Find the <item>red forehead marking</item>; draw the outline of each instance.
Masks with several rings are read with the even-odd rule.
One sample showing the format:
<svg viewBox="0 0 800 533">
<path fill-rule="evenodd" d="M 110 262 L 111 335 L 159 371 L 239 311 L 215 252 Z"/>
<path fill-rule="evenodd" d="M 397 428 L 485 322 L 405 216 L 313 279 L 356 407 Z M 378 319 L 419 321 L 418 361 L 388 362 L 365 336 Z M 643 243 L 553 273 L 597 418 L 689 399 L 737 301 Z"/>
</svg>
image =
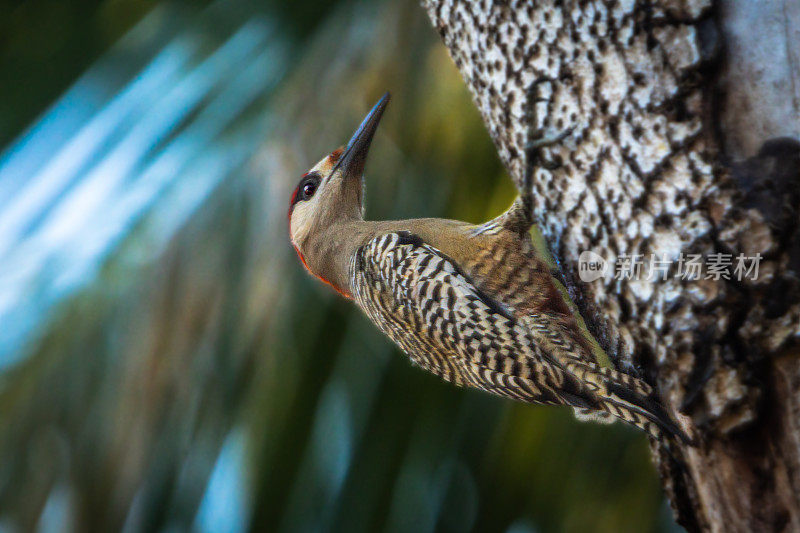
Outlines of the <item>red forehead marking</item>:
<svg viewBox="0 0 800 533">
<path fill-rule="evenodd" d="M 340 158 L 343 152 L 343 148 L 340 147 L 332 152 L 328 157 L 332 163 L 336 163 Z"/>
<path fill-rule="evenodd" d="M 293 245 L 293 246 L 305 269 L 312 275 L 323 282 L 331 287 L 337 292 L 344 297 L 348 299 L 352 299 L 352 296 L 346 291 L 336 286 L 328 280 L 314 273 L 309 267 L 303 255 L 297 247 Z"/>
</svg>

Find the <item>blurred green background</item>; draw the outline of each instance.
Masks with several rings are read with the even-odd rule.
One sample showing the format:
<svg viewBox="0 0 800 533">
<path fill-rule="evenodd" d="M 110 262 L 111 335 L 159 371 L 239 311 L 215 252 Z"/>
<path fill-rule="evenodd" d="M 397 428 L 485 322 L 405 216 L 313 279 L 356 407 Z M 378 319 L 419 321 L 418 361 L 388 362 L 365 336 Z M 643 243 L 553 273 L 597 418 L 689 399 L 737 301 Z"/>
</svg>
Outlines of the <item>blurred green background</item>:
<svg viewBox="0 0 800 533">
<path fill-rule="evenodd" d="M 189 3 L 134 0 L 78 1 L 34 0 L 0 2 L 0 269 L 0 531 L 328 531 L 674 531 L 643 436 L 620 425 L 579 424 L 568 410 L 525 406 L 454 387 L 416 369 L 351 305 L 305 274 L 288 242 L 286 215 L 290 193 L 302 173 L 345 140 L 385 89 L 394 94 L 367 167 L 367 216 L 373 218 L 445 216 L 478 222 L 502 212 L 515 193 L 457 70 L 417 2 L 239 0 Z"/>
</svg>

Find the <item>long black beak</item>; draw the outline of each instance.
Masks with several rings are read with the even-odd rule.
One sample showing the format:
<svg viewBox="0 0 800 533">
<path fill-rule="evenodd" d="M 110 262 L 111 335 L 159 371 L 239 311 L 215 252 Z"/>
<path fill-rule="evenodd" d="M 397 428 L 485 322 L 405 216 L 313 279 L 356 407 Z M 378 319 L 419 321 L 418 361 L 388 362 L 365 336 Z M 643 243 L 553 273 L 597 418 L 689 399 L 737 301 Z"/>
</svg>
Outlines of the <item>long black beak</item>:
<svg viewBox="0 0 800 533">
<path fill-rule="evenodd" d="M 384 111 L 390 99 L 390 94 L 386 92 L 367 115 L 364 119 L 351 138 L 346 147 L 344 153 L 341 157 L 336 166 L 340 168 L 345 176 L 360 177 L 363 172 L 368 152 L 375 132 L 378 126 Z"/>
</svg>

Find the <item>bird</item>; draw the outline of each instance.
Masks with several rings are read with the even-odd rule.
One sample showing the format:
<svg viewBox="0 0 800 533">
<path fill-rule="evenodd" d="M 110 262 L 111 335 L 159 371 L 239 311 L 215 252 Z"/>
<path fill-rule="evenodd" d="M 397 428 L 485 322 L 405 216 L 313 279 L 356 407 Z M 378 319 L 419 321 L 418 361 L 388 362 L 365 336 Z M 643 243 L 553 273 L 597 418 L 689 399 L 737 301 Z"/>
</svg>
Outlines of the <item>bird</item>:
<svg viewBox="0 0 800 533">
<path fill-rule="evenodd" d="M 412 363 L 458 386 L 476 388 L 504 398 L 534 404 L 571 406 L 578 417 L 610 422 L 619 419 L 646 432 L 652 439 L 689 443 L 693 440 L 670 415 L 652 387 L 641 379 L 613 367 L 589 331 L 565 287 L 563 274 L 534 247 L 530 233 L 533 223 L 531 187 L 524 187 L 508 210 L 483 225 L 437 218 L 378 221 L 364 219 L 364 169 L 372 140 L 391 96 L 386 92 L 365 117 L 345 147 L 332 151 L 301 177 L 291 197 L 288 215 L 290 240 L 305 270 L 357 305 L 375 325 L 409 357 Z M 553 141 L 544 138 L 535 148 Z"/>
</svg>

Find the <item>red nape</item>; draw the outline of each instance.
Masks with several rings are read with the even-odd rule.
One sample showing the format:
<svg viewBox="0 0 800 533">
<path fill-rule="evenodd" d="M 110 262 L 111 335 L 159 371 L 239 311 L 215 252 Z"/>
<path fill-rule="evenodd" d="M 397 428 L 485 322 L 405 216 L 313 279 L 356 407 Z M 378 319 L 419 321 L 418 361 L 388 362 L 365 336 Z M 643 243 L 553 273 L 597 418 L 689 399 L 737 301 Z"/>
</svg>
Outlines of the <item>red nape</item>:
<svg viewBox="0 0 800 533">
<path fill-rule="evenodd" d="M 340 158 L 344 150 L 341 146 L 335 150 L 328 156 L 332 164 L 333 163 L 337 163 Z"/>
<path fill-rule="evenodd" d="M 323 282 L 331 287 L 337 292 L 344 297 L 348 299 L 352 299 L 352 296 L 347 292 L 340 288 L 336 286 L 328 280 L 314 273 L 309 267 L 303 255 L 297 247 L 293 245 L 294 248 L 304 267 L 310 274 Z"/>
</svg>

